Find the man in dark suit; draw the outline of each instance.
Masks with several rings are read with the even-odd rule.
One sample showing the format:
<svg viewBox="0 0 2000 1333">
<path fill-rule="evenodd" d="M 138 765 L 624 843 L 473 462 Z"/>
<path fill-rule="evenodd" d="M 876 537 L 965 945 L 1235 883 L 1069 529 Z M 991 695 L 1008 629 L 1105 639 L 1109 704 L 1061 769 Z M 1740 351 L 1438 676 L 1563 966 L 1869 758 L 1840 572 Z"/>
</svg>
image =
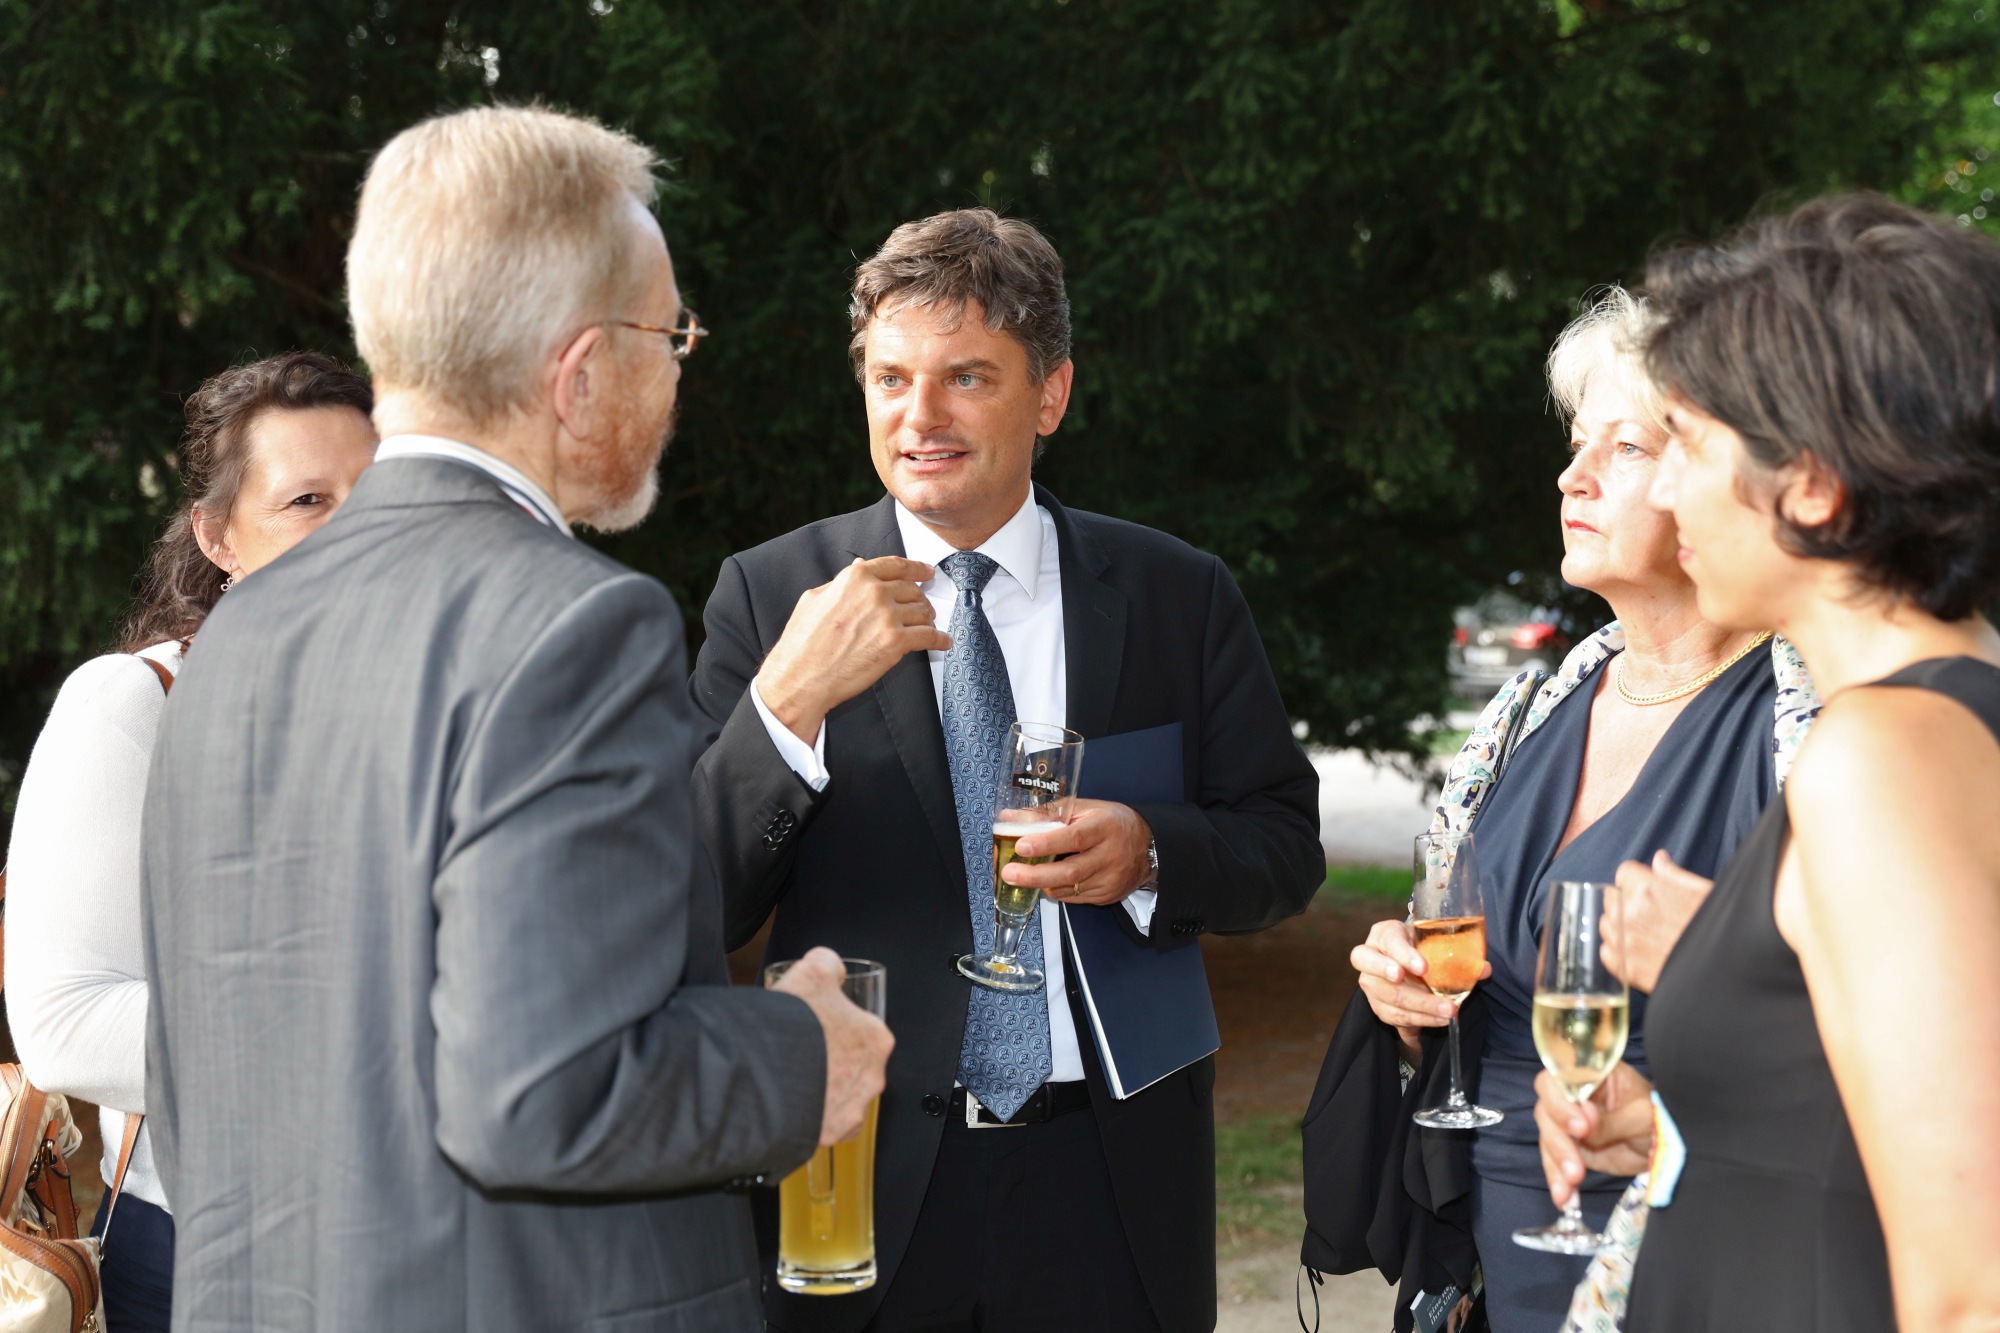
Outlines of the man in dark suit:
<svg viewBox="0 0 2000 1333">
<path fill-rule="evenodd" d="M 1222 562 L 1156 530 L 1064 508 L 1029 476 L 1040 441 L 1058 429 L 1071 391 L 1068 314 L 1059 258 L 1031 226 L 964 209 L 900 227 L 857 275 L 851 317 L 875 464 L 889 495 L 869 508 L 816 523 L 728 560 L 706 609 L 707 638 L 691 686 L 709 743 L 696 771 L 697 816 L 723 879 L 729 939 L 740 946 L 775 912 L 769 954 L 790 957 L 812 940 L 887 964 L 890 1022 L 899 1036 L 881 1103 L 876 1203 L 879 1286 L 857 1296 L 788 1296 L 767 1287 L 767 1316 L 779 1330 L 1209 1330 L 1215 1319 L 1212 1058 L 1200 1059 L 1122 1101 L 1111 1096 L 1078 993 L 1055 902 L 1113 908 L 1150 948 L 1186 946 L 1204 931 L 1255 931 L 1302 910 L 1322 879 L 1314 772 L 1296 743 L 1247 607 Z M 1020 840 L 1020 855 L 1063 859 L 1007 868 L 1008 880 L 1046 891 L 1022 952 L 1049 975 L 1045 991 L 1014 995 L 970 986 L 953 959 L 991 943 L 991 803 L 1006 729 L 1014 720 L 1064 723 L 1087 738 L 1182 723 L 1184 800 L 1136 806 L 1084 800 L 1064 830 Z"/>
</svg>

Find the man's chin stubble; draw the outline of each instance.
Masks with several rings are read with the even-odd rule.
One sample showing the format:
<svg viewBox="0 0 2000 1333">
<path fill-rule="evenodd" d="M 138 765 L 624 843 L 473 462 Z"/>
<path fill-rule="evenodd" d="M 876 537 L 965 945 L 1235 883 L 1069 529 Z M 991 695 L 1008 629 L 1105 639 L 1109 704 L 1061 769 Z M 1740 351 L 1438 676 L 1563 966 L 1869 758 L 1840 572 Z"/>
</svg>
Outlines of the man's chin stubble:
<svg viewBox="0 0 2000 1333">
<path fill-rule="evenodd" d="M 624 532 L 636 527 L 647 518 L 657 502 L 659 487 L 657 463 L 644 474 L 638 487 L 621 500 L 603 506 L 576 519 L 576 525 L 602 533 L 611 534 Z"/>
<path fill-rule="evenodd" d="M 621 497 L 607 502 L 573 520 L 577 525 L 608 534 L 628 531 L 643 522 L 655 506 L 659 492 L 658 469 L 671 442 L 678 415 L 677 407 L 655 431 L 646 431 L 655 440 L 641 474 L 634 482 L 629 482 Z"/>
</svg>

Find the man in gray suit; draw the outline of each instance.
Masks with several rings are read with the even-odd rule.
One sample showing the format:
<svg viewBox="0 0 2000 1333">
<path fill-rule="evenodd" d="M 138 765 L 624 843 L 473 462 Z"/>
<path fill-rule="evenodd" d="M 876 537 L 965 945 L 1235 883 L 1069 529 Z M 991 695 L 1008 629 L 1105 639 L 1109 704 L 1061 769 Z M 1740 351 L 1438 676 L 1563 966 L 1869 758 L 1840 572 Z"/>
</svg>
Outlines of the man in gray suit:
<svg viewBox="0 0 2000 1333">
<path fill-rule="evenodd" d="M 483 108 L 424 123 L 391 141 L 370 169 L 348 258 L 357 344 L 376 374 L 382 449 L 339 513 L 311 538 L 231 592 L 203 628 L 163 721 L 145 813 L 145 933 L 151 982 L 147 1099 L 160 1171 L 177 1223 L 176 1330 L 753 1330 L 760 1318 L 749 1213 L 731 1178 L 787 1169 L 855 1129 L 883 1079 L 888 1030 L 840 996 L 838 957 L 815 949 L 782 994 L 726 985 L 719 898 L 690 826 L 690 724 L 680 617 L 665 589 L 572 539 L 570 522 L 614 531 L 644 517 L 674 404 L 680 362 L 698 338 L 651 210 L 653 157 L 642 145 L 589 122 L 528 108 Z"/>
</svg>

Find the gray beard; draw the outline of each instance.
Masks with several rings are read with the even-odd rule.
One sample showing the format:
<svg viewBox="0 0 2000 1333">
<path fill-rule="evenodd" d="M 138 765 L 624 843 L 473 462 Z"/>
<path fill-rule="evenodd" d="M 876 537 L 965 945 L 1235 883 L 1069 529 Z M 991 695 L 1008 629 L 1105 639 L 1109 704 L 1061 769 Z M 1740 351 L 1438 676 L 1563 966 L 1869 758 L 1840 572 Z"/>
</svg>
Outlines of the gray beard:
<svg viewBox="0 0 2000 1333">
<path fill-rule="evenodd" d="M 644 474 L 643 481 L 635 491 L 620 500 L 601 507 L 576 519 L 577 525 L 608 534 L 624 532 L 638 526 L 650 513 L 656 504 L 659 492 L 658 462 Z"/>
</svg>

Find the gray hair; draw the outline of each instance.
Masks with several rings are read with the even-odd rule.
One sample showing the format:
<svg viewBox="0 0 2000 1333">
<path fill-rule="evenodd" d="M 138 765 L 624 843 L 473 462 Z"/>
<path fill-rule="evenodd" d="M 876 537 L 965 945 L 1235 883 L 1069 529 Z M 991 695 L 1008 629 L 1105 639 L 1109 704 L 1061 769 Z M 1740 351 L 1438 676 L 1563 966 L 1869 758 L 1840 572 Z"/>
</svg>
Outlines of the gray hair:
<svg viewBox="0 0 2000 1333">
<path fill-rule="evenodd" d="M 1581 314 L 1564 329 L 1549 352 L 1546 373 L 1551 395 L 1566 421 L 1575 417 L 1595 376 L 1606 375 L 1651 425 L 1664 432 L 1664 404 L 1660 391 L 1646 370 L 1644 356 L 1654 316 L 1645 299 L 1613 284 L 1583 298 Z"/>
<path fill-rule="evenodd" d="M 487 106 L 433 118 L 396 135 L 377 155 L 366 176 L 347 260 L 349 305 L 356 341 L 380 390 L 412 390 L 484 426 L 534 401 L 538 362 L 584 326 L 615 315 L 638 274 L 634 206 L 649 208 L 656 192 L 654 153 L 643 144 L 590 120 L 534 107 Z"/>
</svg>

